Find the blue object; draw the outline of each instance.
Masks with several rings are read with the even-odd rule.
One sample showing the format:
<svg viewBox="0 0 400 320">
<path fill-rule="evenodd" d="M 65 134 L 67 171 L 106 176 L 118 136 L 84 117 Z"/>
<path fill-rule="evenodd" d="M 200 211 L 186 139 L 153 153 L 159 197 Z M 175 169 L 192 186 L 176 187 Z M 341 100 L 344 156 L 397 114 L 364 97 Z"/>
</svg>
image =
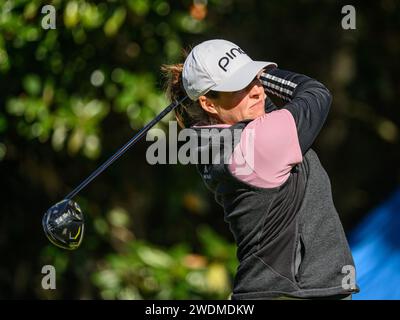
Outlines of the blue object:
<svg viewBox="0 0 400 320">
<path fill-rule="evenodd" d="M 353 300 L 391 300 L 400 299 L 400 187 L 388 200 L 368 214 L 356 228 L 349 234 L 349 242 L 355 262 L 357 274 L 356 273 L 357 282 L 360 288 L 360 293 L 353 295 Z"/>
</svg>

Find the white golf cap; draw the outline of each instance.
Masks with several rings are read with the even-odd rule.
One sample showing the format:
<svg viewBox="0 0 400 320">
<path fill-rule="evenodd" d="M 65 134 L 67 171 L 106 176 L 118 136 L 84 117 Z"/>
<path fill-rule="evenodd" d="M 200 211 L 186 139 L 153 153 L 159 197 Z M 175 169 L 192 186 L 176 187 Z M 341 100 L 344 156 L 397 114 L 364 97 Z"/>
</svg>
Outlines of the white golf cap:
<svg viewBox="0 0 400 320">
<path fill-rule="evenodd" d="M 203 42 L 193 48 L 184 63 L 182 75 L 184 88 L 190 99 L 196 100 L 210 90 L 217 91 L 231 92 L 240 90 L 246 87 L 256 76 L 262 69 L 270 65 L 278 66 L 274 62 L 256 61 L 252 60 L 240 47 L 233 43 L 225 40 L 216 39 Z"/>
</svg>

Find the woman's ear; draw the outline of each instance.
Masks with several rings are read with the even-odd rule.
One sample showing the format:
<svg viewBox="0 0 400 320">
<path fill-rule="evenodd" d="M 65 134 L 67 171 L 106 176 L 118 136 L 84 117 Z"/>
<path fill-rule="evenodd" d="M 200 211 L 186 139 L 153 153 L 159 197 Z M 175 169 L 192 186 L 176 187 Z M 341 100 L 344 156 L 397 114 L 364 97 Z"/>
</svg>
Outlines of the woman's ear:
<svg viewBox="0 0 400 320">
<path fill-rule="evenodd" d="M 206 97 L 207 96 L 200 96 L 198 100 L 201 107 L 208 113 L 214 115 L 218 115 L 218 112 L 214 103 L 211 99 Z"/>
</svg>

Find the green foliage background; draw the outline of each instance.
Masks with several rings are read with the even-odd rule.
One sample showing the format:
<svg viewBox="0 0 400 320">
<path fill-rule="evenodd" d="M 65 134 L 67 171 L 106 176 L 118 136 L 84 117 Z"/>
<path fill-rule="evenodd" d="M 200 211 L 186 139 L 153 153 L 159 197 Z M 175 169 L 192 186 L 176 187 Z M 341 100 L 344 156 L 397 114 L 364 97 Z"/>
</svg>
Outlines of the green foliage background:
<svg viewBox="0 0 400 320">
<path fill-rule="evenodd" d="M 325 83 L 333 94 L 334 99 L 330 116 L 315 146 L 332 180 L 335 203 L 348 231 L 371 208 L 384 198 L 399 182 L 399 102 L 400 10 L 398 2 L 389 0 L 356 2 L 357 30 L 343 30 L 341 8 L 348 3 L 337 1 L 242 1 L 238 0 L 180 1 L 149 0 L 103 1 L 50 1 L 0 0 L 0 174 L 1 178 L 0 231 L 0 298 L 147 299 L 226 299 L 229 295 L 237 264 L 233 239 L 223 219 L 223 212 L 214 202 L 193 167 L 178 165 L 151 166 L 146 162 L 145 153 L 150 143 L 143 140 L 76 197 L 86 215 L 87 231 L 81 248 L 74 252 L 61 251 L 48 243 L 41 229 L 41 217 L 46 209 L 61 199 L 169 103 L 162 92 L 163 80 L 159 70 L 161 64 L 182 61 L 181 50 L 209 38 L 224 38 L 239 44 L 255 59 L 276 61 L 281 68 L 304 73 Z M 53 264 L 57 271 L 57 290 L 43 290 L 41 269 L 44 264 Z M 43 30 L 41 9 L 48 3 L 56 8 L 56 29 Z M 159 127 L 166 131 L 168 117 Z"/>
</svg>

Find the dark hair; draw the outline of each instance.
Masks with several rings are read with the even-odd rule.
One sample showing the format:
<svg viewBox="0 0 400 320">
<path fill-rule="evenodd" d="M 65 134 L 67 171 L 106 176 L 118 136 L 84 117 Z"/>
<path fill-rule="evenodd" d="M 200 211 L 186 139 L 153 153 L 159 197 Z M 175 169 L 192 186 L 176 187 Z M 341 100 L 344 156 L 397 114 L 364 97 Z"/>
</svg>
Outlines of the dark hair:
<svg viewBox="0 0 400 320">
<path fill-rule="evenodd" d="M 218 124 L 218 119 L 206 112 L 201 106 L 197 99 L 195 102 L 189 99 L 176 108 L 175 109 L 175 116 L 180 127 L 185 128 L 189 127 L 195 124 L 203 125 Z M 167 65 L 161 65 L 161 70 L 164 74 L 166 78 L 165 89 L 168 98 L 172 101 L 178 100 L 186 95 L 182 80 L 183 63 Z M 210 91 L 205 95 L 209 98 L 218 98 L 218 92 L 214 91 Z"/>
</svg>

